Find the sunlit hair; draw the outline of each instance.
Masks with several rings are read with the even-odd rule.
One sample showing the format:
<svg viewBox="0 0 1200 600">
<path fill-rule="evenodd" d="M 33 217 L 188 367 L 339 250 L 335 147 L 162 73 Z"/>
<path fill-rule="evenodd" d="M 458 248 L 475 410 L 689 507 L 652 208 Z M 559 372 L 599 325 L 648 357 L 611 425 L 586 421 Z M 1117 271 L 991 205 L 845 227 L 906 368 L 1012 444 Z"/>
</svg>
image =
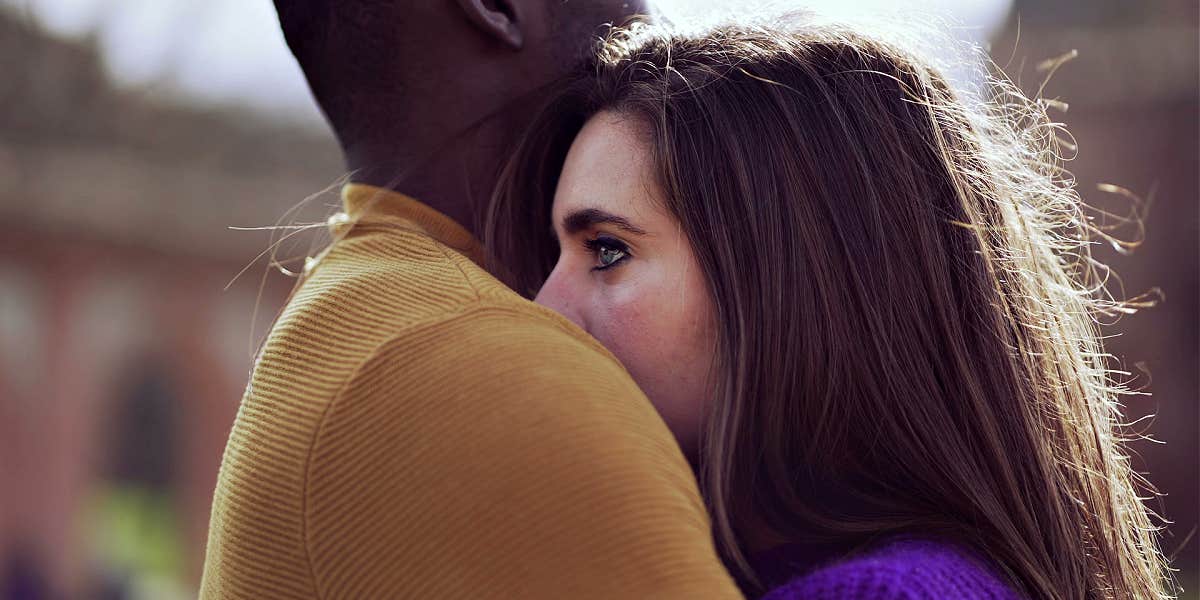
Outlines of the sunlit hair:
<svg viewBox="0 0 1200 600">
<path fill-rule="evenodd" d="M 980 94 L 958 94 L 924 56 L 853 29 L 813 20 L 781 20 L 772 25 L 728 25 L 686 33 L 640 23 L 612 32 L 586 70 L 567 83 L 537 119 L 502 175 L 485 232 L 493 268 L 519 290 L 532 296 L 551 271 L 559 251 L 549 228 L 553 193 L 569 146 L 587 118 L 610 110 L 642 124 L 667 207 L 680 222 L 706 276 L 717 318 L 716 386 L 697 468 L 719 550 L 730 568 L 760 593 L 762 584 L 747 561 L 746 533 L 755 521 L 787 541 L 862 547 L 886 534 L 937 535 L 981 550 L 1014 586 L 1035 598 L 1155 598 L 1169 596 L 1165 562 L 1123 445 L 1118 398 L 1125 390 L 1111 379 L 1097 329 L 1097 317 L 1130 309 L 1106 293 L 1088 245 L 1095 236 L 1060 155 L 1059 126 L 1012 85 L 994 75 Z"/>
</svg>

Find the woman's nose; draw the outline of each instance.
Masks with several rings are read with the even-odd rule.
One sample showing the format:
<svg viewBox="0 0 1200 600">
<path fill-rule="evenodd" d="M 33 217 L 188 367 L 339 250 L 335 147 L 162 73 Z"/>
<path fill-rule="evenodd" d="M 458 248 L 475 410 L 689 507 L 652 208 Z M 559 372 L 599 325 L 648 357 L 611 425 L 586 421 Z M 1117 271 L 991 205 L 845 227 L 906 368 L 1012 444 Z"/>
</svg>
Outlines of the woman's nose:
<svg viewBox="0 0 1200 600">
<path fill-rule="evenodd" d="M 535 297 L 535 302 L 553 310 L 566 318 L 587 332 L 587 325 L 580 312 L 578 302 L 574 301 L 573 294 L 578 292 L 571 284 L 564 270 L 556 266 Z"/>
</svg>

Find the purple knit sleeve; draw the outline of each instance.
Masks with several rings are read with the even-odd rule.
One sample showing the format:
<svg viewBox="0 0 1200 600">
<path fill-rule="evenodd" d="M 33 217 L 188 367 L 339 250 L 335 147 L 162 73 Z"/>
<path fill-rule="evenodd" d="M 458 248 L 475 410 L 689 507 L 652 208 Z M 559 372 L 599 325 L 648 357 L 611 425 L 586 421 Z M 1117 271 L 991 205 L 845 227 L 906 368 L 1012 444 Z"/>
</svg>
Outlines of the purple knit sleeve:
<svg viewBox="0 0 1200 600">
<path fill-rule="evenodd" d="M 968 600 L 1015 600 L 1022 598 L 995 575 L 978 559 L 952 545 L 922 540 L 901 540 L 847 560 L 817 569 L 773 589 L 763 596 L 762 600 L 886 599 L 905 600 L 952 598 Z"/>
</svg>

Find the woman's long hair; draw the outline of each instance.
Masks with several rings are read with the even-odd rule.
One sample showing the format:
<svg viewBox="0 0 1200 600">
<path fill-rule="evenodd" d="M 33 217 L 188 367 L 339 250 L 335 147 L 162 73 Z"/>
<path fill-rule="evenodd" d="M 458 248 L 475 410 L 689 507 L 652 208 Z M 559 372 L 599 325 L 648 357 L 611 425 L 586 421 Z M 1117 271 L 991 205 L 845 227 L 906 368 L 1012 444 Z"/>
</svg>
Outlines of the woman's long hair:
<svg viewBox="0 0 1200 600">
<path fill-rule="evenodd" d="M 1110 379 L 1095 317 L 1126 308 L 1105 294 L 1088 249 L 1091 231 L 1069 174 L 1062 169 L 1055 123 L 1012 85 L 994 77 L 985 99 L 955 93 L 930 63 L 904 48 L 836 25 L 806 24 L 730 25 L 687 34 L 640 24 L 612 32 L 585 73 L 569 82 L 537 119 L 502 175 L 485 232 L 494 270 L 518 290 L 531 296 L 550 273 L 559 251 L 548 229 L 555 186 L 568 148 L 585 121 L 600 111 L 613 111 L 642 123 L 668 207 L 679 220 L 705 273 L 717 316 L 716 386 L 698 461 L 700 481 L 723 560 L 758 592 L 762 587 L 747 559 L 746 534 L 752 523 L 767 526 L 776 537 L 806 543 L 835 541 L 864 544 L 894 532 L 936 535 L 963 543 L 990 556 L 1014 586 L 1036 598 L 1156 598 L 1170 595 L 1156 534 L 1123 446 L 1118 397 L 1124 390 Z"/>
</svg>

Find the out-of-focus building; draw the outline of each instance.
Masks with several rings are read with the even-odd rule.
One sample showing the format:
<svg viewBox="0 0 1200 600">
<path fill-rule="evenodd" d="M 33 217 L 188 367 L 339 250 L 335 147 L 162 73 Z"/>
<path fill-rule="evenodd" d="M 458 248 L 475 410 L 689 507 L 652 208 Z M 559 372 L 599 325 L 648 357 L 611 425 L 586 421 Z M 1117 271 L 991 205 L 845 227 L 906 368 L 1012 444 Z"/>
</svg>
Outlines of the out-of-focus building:
<svg viewBox="0 0 1200 600">
<path fill-rule="evenodd" d="M 6 579 L 49 593 L 30 597 L 125 597 L 121 589 L 140 597 L 193 596 L 203 556 L 212 491 L 224 444 L 250 369 L 252 353 L 293 281 L 268 271 L 263 259 L 255 263 L 226 291 L 225 285 L 270 244 L 271 231 L 230 231 L 229 226 L 270 226 L 311 195 L 335 183 L 342 170 L 332 137 L 234 110 L 201 111 L 160 104 L 147 93 L 112 88 L 92 44 L 49 38 L 23 18 L 0 12 L 0 215 L 0 587 Z M 311 200 L 282 224 L 319 221 L 338 200 L 336 193 Z M 284 243 L 278 257 L 303 257 L 307 248 Z"/>
<path fill-rule="evenodd" d="M 160 103 L 144 92 L 113 89 L 91 44 L 50 38 L 27 22 L 0 10 L 0 313 L 0 597 L 19 588 L 26 597 L 193 597 L 202 562 L 211 497 L 222 450 L 249 372 L 252 353 L 293 283 L 258 260 L 225 292 L 225 285 L 270 244 L 270 232 L 232 231 L 227 227 L 320 222 L 338 200 L 335 193 L 319 196 L 291 215 L 287 211 L 335 183 L 342 173 L 331 137 L 234 109 L 204 111 Z M 1136 375 L 1143 364 L 1154 377 L 1137 376 L 1154 395 L 1128 397 L 1129 420 L 1157 412 L 1147 431 L 1165 444 L 1137 443 L 1135 462 L 1167 496 L 1155 503 L 1174 522 L 1163 546 L 1173 552 L 1196 526 L 1200 494 L 1197 489 L 1200 297 L 1197 258 L 1200 145 L 1198 10 L 1195 0 L 1017 2 L 1008 28 L 993 42 L 992 57 L 1032 92 L 1043 75 L 1034 65 L 1077 48 L 1079 57 L 1058 71 L 1044 92 L 1071 105 L 1062 118 L 1079 143 L 1079 156 L 1070 166 L 1086 199 L 1107 210 L 1129 209 L 1124 200 L 1096 192 L 1097 183 L 1114 183 L 1153 199 L 1143 245 L 1129 257 L 1098 247 L 1097 256 L 1117 269 L 1128 295 L 1161 287 L 1167 301 L 1109 327 L 1108 348 Z M 1191 594 L 1198 588 L 1197 544 L 1193 539 L 1175 561 Z M 301 245 L 282 244 L 280 258 L 303 258 L 313 237 L 301 233 Z"/>
</svg>

